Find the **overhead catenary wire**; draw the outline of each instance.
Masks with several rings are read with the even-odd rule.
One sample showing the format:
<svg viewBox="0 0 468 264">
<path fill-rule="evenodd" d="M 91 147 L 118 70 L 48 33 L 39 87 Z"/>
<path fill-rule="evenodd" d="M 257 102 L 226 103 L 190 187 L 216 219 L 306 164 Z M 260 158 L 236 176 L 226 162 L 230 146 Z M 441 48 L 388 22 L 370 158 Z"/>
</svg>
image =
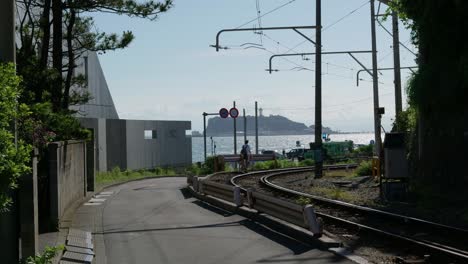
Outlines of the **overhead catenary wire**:
<svg viewBox="0 0 468 264">
<path fill-rule="evenodd" d="M 369 0 L 366 0 L 358 7 L 354 9 L 342 17 L 338 19 L 322 29 L 322 33 L 323 32 L 329 29 L 345 19 L 353 14 L 365 6 L 369 3 Z M 293 50 L 300 46 L 309 41 L 305 40 L 296 45 L 292 48 L 285 52 L 285 53 L 289 53 L 291 51 L 295 51 Z"/>
<path fill-rule="evenodd" d="M 393 37 L 393 34 L 383 25 L 379 19 L 376 19 L 377 22 L 382 29 L 392 37 Z M 417 56 L 417 54 L 410 49 L 403 43 L 400 41 L 399 40 L 399 44 L 415 56 Z"/>
<path fill-rule="evenodd" d="M 259 24 L 259 27 L 261 27 L 261 18 L 278 10 L 296 1 L 297 0 L 291 0 L 269 11 L 262 15 L 260 9 L 259 0 L 256 0 L 257 17 L 246 22 L 235 28 L 240 28 L 256 20 Z M 367 4 L 370 0 L 366 0 L 365 2 L 345 15 L 329 25 L 322 30 L 324 31 L 332 27 L 342 21 L 349 16 L 353 14 Z M 295 51 L 294 49 L 299 46 L 308 41 L 309 40 L 305 40 L 294 47 L 290 48 L 284 45 L 280 42 L 272 38 L 264 33 L 265 32 L 253 32 L 265 37 L 272 41 L 279 46 L 281 46 L 287 50 L 285 53 L 289 53 L 291 51 Z M 285 58 L 281 58 L 306 70 L 312 70 L 291 60 Z M 333 64 L 335 66 L 347 69 L 354 71 L 355 69 L 339 65 Z M 275 53 L 263 47 L 263 49 L 275 55 Z M 349 78 L 351 77 L 338 76 L 344 78 Z M 333 74 L 328 74 L 331 75 Z"/>
<path fill-rule="evenodd" d="M 272 13 L 286 6 L 291 4 L 298 0 L 290 0 L 282 4 L 281 5 L 274 8 L 261 15 L 257 16 L 257 17 L 246 22 L 235 28 L 237 29 L 242 27 L 246 25 L 248 25 L 257 20 L 262 18 L 263 17 Z"/>
</svg>

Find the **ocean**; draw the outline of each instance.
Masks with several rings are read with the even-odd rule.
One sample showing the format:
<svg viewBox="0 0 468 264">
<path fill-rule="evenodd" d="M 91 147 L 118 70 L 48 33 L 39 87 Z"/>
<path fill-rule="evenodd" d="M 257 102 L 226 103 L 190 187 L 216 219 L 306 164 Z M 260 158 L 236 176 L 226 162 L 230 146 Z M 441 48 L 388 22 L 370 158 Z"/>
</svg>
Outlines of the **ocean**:
<svg viewBox="0 0 468 264">
<path fill-rule="evenodd" d="M 314 141 L 314 135 L 276 135 L 274 136 L 259 136 L 259 153 L 262 149 L 269 150 L 275 150 L 281 153 L 283 149 L 286 151 L 296 147 L 296 142 L 299 141 L 299 143 L 309 149 L 309 143 Z M 207 156 L 214 154 L 214 145 L 216 145 L 215 154 L 233 154 L 234 145 L 233 141 L 233 137 L 212 137 L 212 140 L 207 136 Z M 369 144 L 374 138 L 374 133 L 350 133 L 348 134 L 333 134 L 329 135 L 330 141 L 339 141 L 352 140 L 356 144 Z M 203 161 L 204 152 L 203 143 L 203 137 L 192 137 L 192 162 L 198 162 Z M 243 136 L 237 136 L 237 153 L 239 153 L 244 141 Z M 255 136 L 248 136 L 249 144 L 253 152 L 255 151 Z M 384 135 L 382 135 L 382 139 L 384 139 Z"/>
</svg>

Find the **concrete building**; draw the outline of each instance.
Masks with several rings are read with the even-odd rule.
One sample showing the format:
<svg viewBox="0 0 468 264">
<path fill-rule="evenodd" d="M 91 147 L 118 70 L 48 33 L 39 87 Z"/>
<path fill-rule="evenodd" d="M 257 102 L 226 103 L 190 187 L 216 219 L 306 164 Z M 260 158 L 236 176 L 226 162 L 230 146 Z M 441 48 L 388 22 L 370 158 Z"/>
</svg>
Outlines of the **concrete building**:
<svg viewBox="0 0 468 264">
<path fill-rule="evenodd" d="M 96 167 L 98 171 L 107 171 L 117 167 L 121 169 L 139 169 L 172 166 L 184 166 L 192 163 L 192 145 L 190 132 L 191 128 L 191 121 L 185 121 L 128 120 L 119 119 L 112 97 L 96 53 L 89 52 L 79 60 L 75 74 L 84 74 L 88 84 L 87 88 L 92 98 L 87 104 L 70 107 L 78 112 L 76 116 L 83 126 L 92 130 L 94 135 L 96 151 Z"/>
</svg>

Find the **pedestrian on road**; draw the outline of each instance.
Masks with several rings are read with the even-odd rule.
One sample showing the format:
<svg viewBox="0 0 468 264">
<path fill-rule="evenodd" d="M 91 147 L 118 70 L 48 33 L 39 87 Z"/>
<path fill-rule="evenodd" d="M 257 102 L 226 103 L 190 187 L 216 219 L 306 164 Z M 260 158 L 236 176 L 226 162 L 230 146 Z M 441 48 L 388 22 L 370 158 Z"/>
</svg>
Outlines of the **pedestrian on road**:
<svg viewBox="0 0 468 264">
<path fill-rule="evenodd" d="M 247 172 L 247 169 L 249 165 L 251 158 L 251 150 L 249 145 L 248 144 L 249 140 L 245 140 L 245 144 L 243 145 L 240 153 L 241 155 L 241 169 L 243 172 Z"/>
</svg>

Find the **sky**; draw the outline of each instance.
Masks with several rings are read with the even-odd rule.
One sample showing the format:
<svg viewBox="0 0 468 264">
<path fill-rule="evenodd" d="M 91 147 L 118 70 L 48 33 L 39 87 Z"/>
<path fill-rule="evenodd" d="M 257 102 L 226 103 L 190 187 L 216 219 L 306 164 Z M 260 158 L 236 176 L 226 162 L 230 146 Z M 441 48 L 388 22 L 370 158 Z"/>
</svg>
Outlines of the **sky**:
<svg viewBox="0 0 468 264">
<path fill-rule="evenodd" d="M 261 19 L 257 20 L 257 0 L 174 0 L 174 7 L 154 21 L 109 14 L 94 14 L 97 29 L 109 33 L 130 30 L 134 33 L 135 39 L 128 48 L 99 55 L 100 61 L 120 118 L 156 120 L 192 120 L 192 130 L 202 131 L 202 112 L 216 113 L 224 107 L 229 109 L 235 100 L 238 109 L 246 109 L 247 115 L 254 115 L 254 102 L 258 101 L 264 115 L 283 115 L 295 121 L 310 125 L 314 123 L 314 93 L 315 86 L 314 57 L 290 57 L 286 60 L 279 58 L 273 59 L 273 68 L 280 70 L 271 74 L 267 73 L 268 60 L 272 54 L 314 52 L 315 46 L 292 30 L 264 31 L 263 35 L 252 32 L 234 32 L 222 33 L 219 44 L 230 49 L 217 51 L 209 45 L 215 44 L 216 33 L 221 29 L 242 27 L 265 27 L 288 26 L 313 26 L 315 22 L 315 0 L 258 0 Z M 365 72 L 360 75 L 363 80 L 356 86 L 356 73 L 361 67 L 347 55 L 324 55 L 322 83 L 323 125 L 339 131 L 373 131 L 373 97 L 371 77 Z M 322 39 L 323 51 L 371 50 L 370 6 L 368 0 L 324 0 L 322 4 Z M 379 105 L 386 108 L 381 122 L 385 130 L 390 130 L 394 117 L 394 96 L 393 71 L 381 71 L 379 75 Z M 378 68 L 393 67 L 392 37 L 377 24 Z M 415 55 L 401 46 L 401 66 L 415 66 Z M 410 40 L 410 33 L 400 23 L 400 40 L 409 50 L 416 51 Z M 357 58 L 369 68 L 372 68 L 371 54 L 356 54 Z M 410 76 L 410 71 L 402 70 L 403 87 Z M 314 30 L 306 29 L 301 31 L 311 38 L 315 38 Z M 381 23 L 391 31 L 390 20 Z M 379 13 L 384 13 L 386 6 L 382 4 Z M 281 5 L 285 5 L 271 13 L 265 14 Z M 260 49 L 244 43 L 255 43 Z M 402 98 L 406 108 L 406 93 Z M 301 66 L 311 70 L 298 70 Z"/>
</svg>

